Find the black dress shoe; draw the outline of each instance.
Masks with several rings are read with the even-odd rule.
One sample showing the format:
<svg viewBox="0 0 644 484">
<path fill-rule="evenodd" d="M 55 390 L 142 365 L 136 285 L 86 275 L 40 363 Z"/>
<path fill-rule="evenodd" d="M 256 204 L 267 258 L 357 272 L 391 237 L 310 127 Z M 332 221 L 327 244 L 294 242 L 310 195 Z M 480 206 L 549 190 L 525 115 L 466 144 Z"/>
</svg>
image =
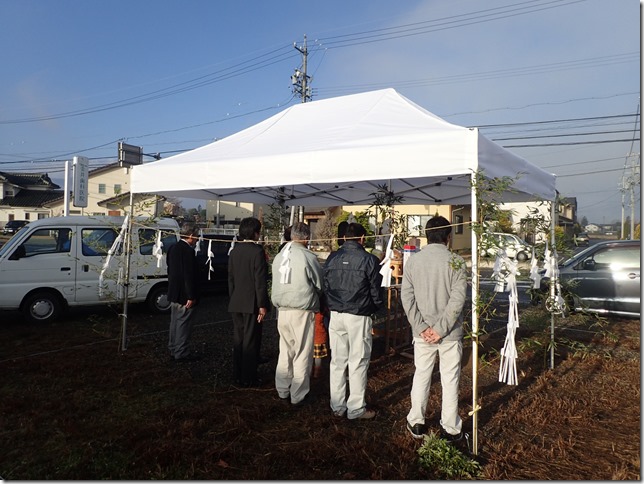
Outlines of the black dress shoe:
<svg viewBox="0 0 644 484">
<path fill-rule="evenodd" d="M 449 443 L 451 444 L 455 443 L 459 441 L 463 438 L 463 433 L 462 431 L 457 434 L 450 434 L 447 432 L 442 428 L 440 430 L 440 438 L 444 439 L 445 440 Z"/>
<path fill-rule="evenodd" d="M 313 402 L 313 398 L 310 393 L 307 393 L 303 399 L 296 403 L 292 403 L 293 408 L 294 407 L 301 407 L 309 404 Z"/>
<path fill-rule="evenodd" d="M 262 386 L 263 382 L 261 379 L 258 378 L 250 382 L 244 382 L 240 385 L 245 388 L 258 388 Z"/>
</svg>

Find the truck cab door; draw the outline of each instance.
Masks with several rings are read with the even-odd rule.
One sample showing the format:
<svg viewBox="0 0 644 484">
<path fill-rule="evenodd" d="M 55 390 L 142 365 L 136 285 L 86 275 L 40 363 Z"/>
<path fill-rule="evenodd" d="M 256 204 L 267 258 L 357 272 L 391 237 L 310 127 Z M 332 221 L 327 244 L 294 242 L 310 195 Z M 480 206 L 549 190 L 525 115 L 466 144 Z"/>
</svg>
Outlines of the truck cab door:
<svg viewBox="0 0 644 484">
<path fill-rule="evenodd" d="M 96 304 L 107 301 L 119 301 L 122 295 L 118 289 L 119 274 L 123 272 L 122 251 L 120 250 L 111 257 L 109 264 L 104 273 L 103 282 L 103 291 L 99 291 L 99 277 L 106 261 L 108 253 L 118 235 L 117 228 L 102 226 L 86 226 L 78 228 L 77 246 L 78 260 L 76 303 L 81 304 Z"/>
<path fill-rule="evenodd" d="M 76 265 L 74 242 L 75 236 L 72 231 L 71 227 L 53 227 L 35 230 L 23 243 L 19 245 L 3 264 L 3 278 L 11 282 L 12 288 L 7 291 L 22 299 L 26 293 L 35 288 L 54 288 L 69 300 L 74 298 Z"/>
</svg>

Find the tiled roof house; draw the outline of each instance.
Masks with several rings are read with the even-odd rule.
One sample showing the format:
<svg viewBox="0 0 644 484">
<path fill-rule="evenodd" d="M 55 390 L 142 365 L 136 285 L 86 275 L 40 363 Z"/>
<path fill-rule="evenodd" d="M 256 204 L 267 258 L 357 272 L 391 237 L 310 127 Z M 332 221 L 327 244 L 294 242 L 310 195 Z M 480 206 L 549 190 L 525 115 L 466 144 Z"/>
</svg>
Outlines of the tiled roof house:
<svg viewBox="0 0 644 484">
<path fill-rule="evenodd" d="M 52 182 L 48 175 L 43 173 L 23 174 L 0 172 L 0 228 L 9 220 L 31 220 L 64 215 L 64 189 Z M 70 199 L 69 215 L 124 215 L 129 208 L 130 167 L 113 163 L 90 170 L 88 174 L 88 207 L 74 207 Z M 164 197 L 146 194 L 135 194 L 134 201 L 136 215 L 159 216 L 162 212 Z"/>
<path fill-rule="evenodd" d="M 50 216 L 50 210 L 46 205 L 53 200 L 63 197 L 63 191 L 60 186 L 54 183 L 47 174 L 42 173 L 28 174 L 18 173 L 0 172 L 0 222 L 3 226 L 8 220 L 34 220 Z"/>
</svg>

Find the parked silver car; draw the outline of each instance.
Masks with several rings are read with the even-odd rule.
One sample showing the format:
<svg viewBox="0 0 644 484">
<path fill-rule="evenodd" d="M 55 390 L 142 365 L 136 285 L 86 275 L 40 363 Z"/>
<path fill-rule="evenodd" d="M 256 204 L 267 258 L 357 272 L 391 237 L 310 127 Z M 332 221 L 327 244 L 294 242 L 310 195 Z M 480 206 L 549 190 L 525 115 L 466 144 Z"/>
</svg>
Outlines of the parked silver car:
<svg viewBox="0 0 644 484">
<path fill-rule="evenodd" d="M 641 312 L 640 289 L 640 262 L 641 240 L 629 240 L 627 241 L 609 241 L 597 243 L 568 259 L 559 266 L 561 286 L 572 295 L 567 299 L 572 303 L 574 311 L 586 311 L 596 313 L 639 317 Z M 543 279 L 542 288 L 548 288 L 548 279 Z"/>
<path fill-rule="evenodd" d="M 589 237 L 588 233 L 584 232 L 581 232 L 581 233 L 574 235 L 573 239 L 576 246 L 589 246 Z"/>
<path fill-rule="evenodd" d="M 506 233 L 483 233 L 479 249 L 481 256 L 495 257 L 500 250 L 504 250 L 509 258 L 515 258 L 519 261 L 526 261 L 532 257 L 532 247 L 524 240 L 514 234 Z"/>
</svg>

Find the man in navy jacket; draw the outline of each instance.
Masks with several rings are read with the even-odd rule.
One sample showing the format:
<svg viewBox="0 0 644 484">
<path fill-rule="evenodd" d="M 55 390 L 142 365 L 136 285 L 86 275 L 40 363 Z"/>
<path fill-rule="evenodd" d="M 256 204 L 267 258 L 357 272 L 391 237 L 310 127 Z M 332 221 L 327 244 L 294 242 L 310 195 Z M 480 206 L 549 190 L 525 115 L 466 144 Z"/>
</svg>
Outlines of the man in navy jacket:
<svg viewBox="0 0 644 484">
<path fill-rule="evenodd" d="M 329 328 L 329 336 L 331 352 L 330 373 L 330 403 L 333 413 L 339 417 L 346 415 L 350 419 L 373 419 L 377 413 L 373 410 L 367 409 L 365 397 L 368 370 L 372 347 L 372 316 L 383 304 L 379 259 L 364 250 L 366 231 L 363 226 L 357 223 L 352 223 L 347 226 L 344 245 L 324 265 L 324 289 L 331 314 Z M 347 379 L 344 374 L 348 368 L 350 394 L 348 400 L 346 396 Z"/>
</svg>

